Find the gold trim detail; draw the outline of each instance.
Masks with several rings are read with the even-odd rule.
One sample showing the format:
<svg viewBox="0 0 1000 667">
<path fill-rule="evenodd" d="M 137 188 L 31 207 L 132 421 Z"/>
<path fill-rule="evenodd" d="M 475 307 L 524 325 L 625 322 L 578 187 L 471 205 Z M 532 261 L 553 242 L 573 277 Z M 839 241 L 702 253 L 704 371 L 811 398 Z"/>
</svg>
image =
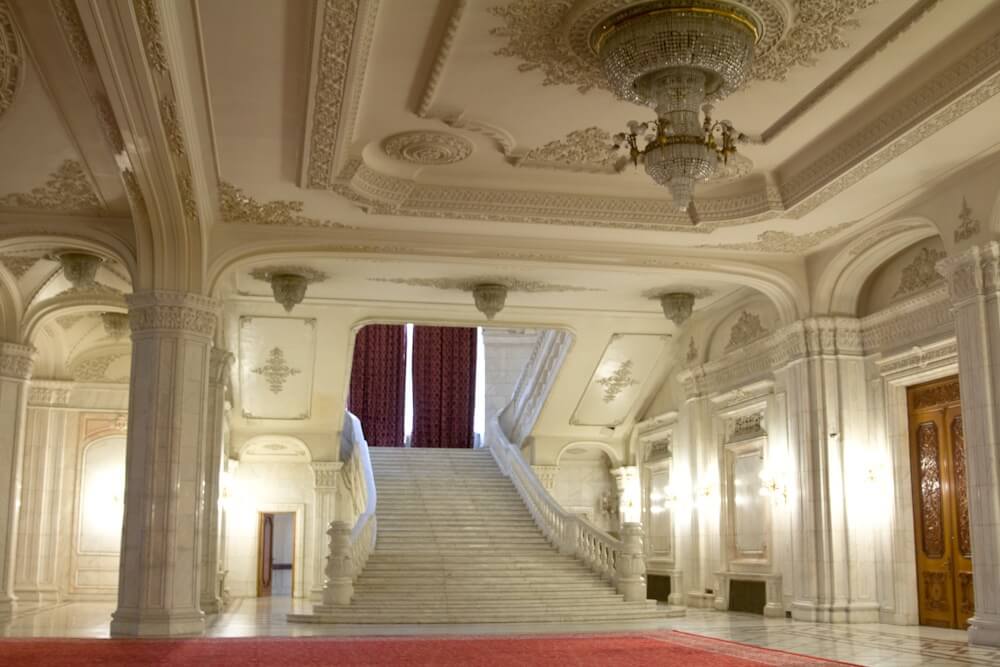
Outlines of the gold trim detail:
<svg viewBox="0 0 1000 667">
<path fill-rule="evenodd" d="M 78 214 L 100 214 L 103 208 L 88 179 L 81 164 L 74 160 L 65 160 L 49 177 L 43 186 L 33 188 L 29 193 L 12 193 L 0 198 L 0 208 L 53 210 Z"/>
</svg>

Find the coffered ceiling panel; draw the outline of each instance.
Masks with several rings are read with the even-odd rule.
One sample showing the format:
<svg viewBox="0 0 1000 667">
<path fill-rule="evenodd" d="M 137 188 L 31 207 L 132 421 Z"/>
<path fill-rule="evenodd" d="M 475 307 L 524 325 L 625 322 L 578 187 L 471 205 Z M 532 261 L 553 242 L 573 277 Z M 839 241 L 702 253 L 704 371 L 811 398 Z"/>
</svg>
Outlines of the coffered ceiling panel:
<svg viewBox="0 0 1000 667">
<path fill-rule="evenodd" d="M 316 320 L 296 318 L 253 317 L 246 316 L 239 319 L 240 378 L 243 416 L 249 419 L 275 419 L 304 420 L 310 417 L 313 392 L 313 374 L 315 359 L 315 342 Z"/>
</svg>

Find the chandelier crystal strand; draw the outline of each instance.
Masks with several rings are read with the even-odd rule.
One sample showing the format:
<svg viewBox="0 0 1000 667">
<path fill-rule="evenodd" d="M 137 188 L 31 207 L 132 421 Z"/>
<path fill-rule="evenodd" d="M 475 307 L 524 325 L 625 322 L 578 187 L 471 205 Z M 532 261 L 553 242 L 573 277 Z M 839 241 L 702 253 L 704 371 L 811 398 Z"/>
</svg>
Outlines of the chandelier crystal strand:
<svg viewBox="0 0 1000 667">
<path fill-rule="evenodd" d="M 736 5 L 725 1 L 697 0 L 681 4 L 675 0 L 659 0 L 630 6 L 626 11 L 603 22 L 595 32 L 594 47 L 600 57 L 610 84 L 621 98 L 655 108 L 658 118 L 653 124 L 630 122 L 628 132 L 616 135 L 616 147 L 627 146 L 634 165 L 642 160 L 649 177 L 669 189 L 675 205 L 682 210 L 688 210 L 696 183 L 711 177 L 720 160 L 725 161 L 736 151 L 735 143 L 743 138 L 728 121 L 713 122 L 709 102 L 720 99 L 741 87 L 746 80 L 760 28 L 752 17 Z"/>
</svg>

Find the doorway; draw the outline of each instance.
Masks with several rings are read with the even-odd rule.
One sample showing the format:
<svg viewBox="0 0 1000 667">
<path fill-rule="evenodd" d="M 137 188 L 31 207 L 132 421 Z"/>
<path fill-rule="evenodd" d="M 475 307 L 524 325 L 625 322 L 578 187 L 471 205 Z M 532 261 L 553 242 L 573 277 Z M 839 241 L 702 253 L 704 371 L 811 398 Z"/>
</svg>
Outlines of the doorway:
<svg viewBox="0 0 1000 667">
<path fill-rule="evenodd" d="M 295 564 L 294 559 L 295 531 L 295 516 L 294 512 L 271 513 L 260 512 L 259 517 L 259 541 L 257 591 L 258 597 L 286 596 L 291 597 L 294 585 Z"/>
<path fill-rule="evenodd" d="M 919 616 L 920 625 L 965 629 L 974 611 L 971 541 L 968 506 L 966 453 L 958 376 L 910 387 L 907 391 L 910 443 L 910 455 L 915 531 Z"/>
</svg>

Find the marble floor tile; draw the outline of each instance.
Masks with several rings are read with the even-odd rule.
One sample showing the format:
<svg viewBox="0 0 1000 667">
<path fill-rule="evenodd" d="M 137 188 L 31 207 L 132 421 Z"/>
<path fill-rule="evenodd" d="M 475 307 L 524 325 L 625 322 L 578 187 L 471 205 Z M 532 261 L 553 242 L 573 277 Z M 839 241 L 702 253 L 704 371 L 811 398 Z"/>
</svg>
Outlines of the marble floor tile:
<svg viewBox="0 0 1000 667">
<path fill-rule="evenodd" d="M 302 600 L 238 598 L 231 601 L 224 612 L 206 619 L 206 637 L 284 636 L 424 636 L 448 634 L 483 635 L 567 633 L 654 632 L 670 629 L 873 667 L 1000 666 L 1000 649 L 969 647 L 965 632 L 935 628 L 873 624 L 849 625 L 814 624 L 783 619 L 767 619 L 754 615 L 690 609 L 685 617 L 648 622 L 555 624 L 433 625 L 380 626 L 374 625 L 328 625 L 287 623 L 286 613 L 311 610 L 311 603 Z M 13 617 L 0 618 L 0 637 L 107 637 L 113 602 L 77 602 L 21 607 Z"/>
</svg>

